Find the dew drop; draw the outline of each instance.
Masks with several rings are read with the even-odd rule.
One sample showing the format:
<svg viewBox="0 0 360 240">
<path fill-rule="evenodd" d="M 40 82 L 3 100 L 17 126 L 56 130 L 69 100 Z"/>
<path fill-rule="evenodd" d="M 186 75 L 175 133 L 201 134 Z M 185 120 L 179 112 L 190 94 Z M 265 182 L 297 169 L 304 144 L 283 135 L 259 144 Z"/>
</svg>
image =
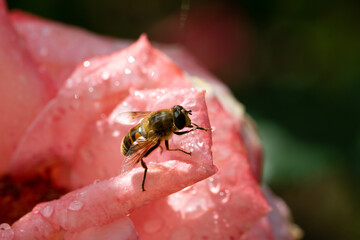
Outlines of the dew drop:
<svg viewBox="0 0 360 240">
<path fill-rule="evenodd" d="M 105 71 L 106 72 L 104 72 L 101 74 L 101 78 L 106 81 L 107 80 L 110 78 L 110 73 Z"/>
<path fill-rule="evenodd" d="M 83 64 L 84 67 L 89 67 L 90 65 L 90 61 L 84 61 Z"/>
<path fill-rule="evenodd" d="M 144 98 L 144 94 L 142 92 L 138 91 L 137 90 L 134 94 L 135 96 L 141 98 L 139 99 L 143 99 Z"/>
<path fill-rule="evenodd" d="M 120 131 L 116 130 L 112 132 L 112 136 L 115 137 L 119 137 L 120 135 Z"/>
<path fill-rule="evenodd" d="M 225 218 L 222 219 L 222 220 L 226 228 L 229 228 L 230 226 L 230 225 L 227 219 Z"/>
<path fill-rule="evenodd" d="M 48 205 L 39 211 L 41 212 L 41 213 L 44 217 L 49 218 L 52 214 L 54 210 L 52 206 Z"/>
<path fill-rule="evenodd" d="M 81 208 L 82 210 L 83 204 L 81 201 L 76 200 L 72 202 L 71 202 L 68 208 L 69 210 L 74 211 L 79 211 Z"/>
<path fill-rule="evenodd" d="M 220 192 L 219 194 L 221 202 L 224 204 L 228 202 L 230 198 L 231 194 L 229 190 L 228 189 L 224 189 L 226 190 Z"/>
<path fill-rule="evenodd" d="M 133 56 L 129 56 L 128 61 L 130 63 L 131 63 L 135 62 L 135 58 Z"/>
<path fill-rule="evenodd" d="M 129 75 L 127 74 L 131 74 L 131 70 L 127 68 L 124 70 L 125 74 Z"/>
<path fill-rule="evenodd" d="M 218 220 L 219 218 L 219 214 L 216 212 L 214 212 L 213 215 L 214 220 Z"/>
<path fill-rule="evenodd" d="M 115 81 L 114 84 L 116 87 L 120 86 L 120 82 L 119 81 Z"/>
<path fill-rule="evenodd" d="M 14 231 L 12 230 L 10 225 L 6 223 L 2 223 L 1 225 L 0 223 L 0 239 L 13 239 L 14 237 Z"/>
<path fill-rule="evenodd" d="M 213 194 L 217 194 L 220 190 L 220 185 L 219 181 L 215 178 L 212 177 L 208 179 L 208 185 L 211 193 L 212 192 Z"/>
<path fill-rule="evenodd" d="M 91 94 L 94 90 L 94 88 L 93 87 L 89 87 L 88 90 Z"/>
<path fill-rule="evenodd" d="M 7 230 L 11 229 L 11 226 L 10 225 L 6 223 L 2 223 L 1 225 L 0 223 L 0 230 Z"/>
<path fill-rule="evenodd" d="M 193 195 L 195 195 L 197 193 L 197 189 L 193 186 L 189 186 L 187 187 L 182 190 L 182 192 L 187 193 Z"/>
<path fill-rule="evenodd" d="M 144 231 L 149 234 L 152 234 L 157 232 L 162 228 L 163 224 L 163 220 L 158 218 L 157 218 L 147 221 L 144 225 Z"/>
</svg>

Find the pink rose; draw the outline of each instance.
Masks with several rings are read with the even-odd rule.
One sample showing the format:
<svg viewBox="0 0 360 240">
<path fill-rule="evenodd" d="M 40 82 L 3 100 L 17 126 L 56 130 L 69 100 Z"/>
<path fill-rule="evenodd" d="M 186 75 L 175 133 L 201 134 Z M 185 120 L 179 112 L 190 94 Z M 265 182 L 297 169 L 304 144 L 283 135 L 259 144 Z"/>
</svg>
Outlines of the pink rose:
<svg viewBox="0 0 360 240">
<path fill-rule="evenodd" d="M 0 207 L 7 213 L 18 213 L 24 199 L 34 200 L 38 195 L 53 189 L 68 192 L 59 198 L 51 201 L 39 200 L 33 209 L 11 225 L 4 223 L 0 225 L 0 239 L 221 239 L 295 239 L 291 234 L 287 206 L 267 189 L 260 187 L 262 150 L 253 123 L 223 84 L 202 68 L 183 49 L 165 45 L 152 46 L 144 35 L 134 43 L 98 36 L 80 29 L 45 20 L 20 12 L 7 12 L 4 1 L 0 0 L 0 87 L 0 104 L 2 109 L 0 146 L 1 156 L 0 174 L 2 178 Z M 120 152 L 121 140 L 132 126 L 119 120 L 120 113 L 130 111 L 153 111 L 174 106 L 179 104 L 192 111 L 191 120 L 204 127 L 212 127 L 212 131 L 197 131 L 181 136 L 173 136 L 169 144 L 192 152 L 191 156 L 182 153 L 157 150 L 144 159 L 149 168 L 144 193 L 141 189 L 143 170 L 139 163 L 129 172 L 121 173 L 120 169 L 124 158 Z M 8 220 L 9 215 L 2 212 L 0 222 Z"/>
</svg>

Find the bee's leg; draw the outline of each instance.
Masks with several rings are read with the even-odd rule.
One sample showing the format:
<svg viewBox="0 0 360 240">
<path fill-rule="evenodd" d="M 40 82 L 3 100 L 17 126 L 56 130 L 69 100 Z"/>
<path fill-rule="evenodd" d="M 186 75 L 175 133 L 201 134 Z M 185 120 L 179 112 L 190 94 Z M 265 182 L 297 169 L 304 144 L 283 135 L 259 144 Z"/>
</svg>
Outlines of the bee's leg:
<svg viewBox="0 0 360 240">
<path fill-rule="evenodd" d="M 194 123 L 191 124 L 195 125 L 195 127 L 187 131 L 179 132 L 174 132 L 174 134 L 179 135 L 187 134 L 188 133 L 198 129 L 201 130 L 207 131 L 212 129 L 210 128 L 205 128 L 201 127 Z"/>
<path fill-rule="evenodd" d="M 142 158 L 141 160 L 141 165 L 144 169 L 143 181 L 142 182 L 142 191 L 146 191 L 145 190 L 144 186 L 147 172 L 148 169 L 146 164 L 143 160 Z"/>
<path fill-rule="evenodd" d="M 210 128 L 205 128 L 201 127 L 196 124 L 192 122 L 192 124 L 196 126 L 194 129 L 194 130 L 198 129 L 207 131 L 212 129 Z"/>
<path fill-rule="evenodd" d="M 181 135 L 186 134 L 195 130 L 197 129 L 195 128 L 192 129 L 187 131 L 179 132 L 174 132 L 174 134 L 179 135 Z"/>
<path fill-rule="evenodd" d="M 143 157 L 146 157 L 147 156 L 160 145 L 161 141 L 159 139 L 158 141 L 154 146 L 147 150 L 147 151 L 143 156 L 140 161 L 141 161 L 141 165 L 144 169 L 144 174 L 142 184 L 142 191 L 146 191 L 145 190 L 144 186 L 147 173 L 148 168 L 147 167 L 146 163 L 143 161 Z"/>
<path fill-rule="evenodd" d="M 160 152 L 162 155 L 163 151 L 163 148 L 160 144 L 159 148 L 160 146 Z"/>
<path fill-rule="evenodd" d="M 165 140 L 165 145 L 167 150 L 170 151 L 181 151 L 186 154 L 191 155 L 191 152 L 187 152 L 181 149 L 169 149 L 169 145 L 168 140 Z"/>
<path fill-rule="evenodd" d="M 146 157 L 147 156 L 154 150 L 158 147 L 159 147 L 159 146 L 161 142 L 161 140 L 158 140 L 158 141 L 154 146 L 147 150 L 147 151 L 144 155 L 143 157 Z"/>
</svg>

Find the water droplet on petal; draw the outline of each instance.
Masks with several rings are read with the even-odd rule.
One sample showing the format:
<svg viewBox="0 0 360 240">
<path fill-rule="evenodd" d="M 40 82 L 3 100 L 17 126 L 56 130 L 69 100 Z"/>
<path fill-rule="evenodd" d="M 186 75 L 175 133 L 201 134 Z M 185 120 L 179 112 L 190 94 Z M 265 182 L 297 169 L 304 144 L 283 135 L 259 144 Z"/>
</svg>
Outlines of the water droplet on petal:
<svg viewBox="0 0 360 240">
<path fill-rule="evenodd" d="M 1 225 L 0 223 L 0 230 L 7 230 L 11 229 L 11 226 L 10 225 L 6 223 L 2 223 Z"/>
<path fill-rule="evenodd" d="M 219 181 L 215 178 L 212 177 L 208 179 L 208 184 L 210 192 L 214 193 L 212 194 L 217 194 L 220 190 L 220 185 Z"/>
<path fill-rule="evenodd" d="M 54 208 L 52 206 L 48 205 L 39 211 L 41 212 L 41 213 L 44 217 L 49 218 L 52 214 L 54 210 Z"/>
<path fill-rule="evenodd" d="M 105 71 L 106 72 L 104 72 L 101 74 L 101 78 L 106 81 L 107 80 L 110 78 L 110 73 Z"/>
<path fill-rule="evenodd" d="M 133 56 L 129 56 L 128 61 L 130 63 L 131 63 L 135 62 L 135 58 Z"/>
<path fill-rule="evenodd" d="M 229 228 L 230 226 L 230 225 L 227 219 L 225 218 L 222 219 L 222 220 L 226 228 Z"/>
<path fill-rule="evenodd" d="M 125 74 L 129 75 L 127 74 L 131 74 L 131 70 L 127 68 L 124 70 Z"/>
<path fill-rule="evenodd" d="M 10 225 L 6 223 L 2 223 L 1 225 L 0 223 L 0 239 L 13 239 L 14 237 L 14 231 L 12 230 Z"/>
<path fill-rule="evenodd" d="M 71 202 L 68 208 L 69 210 L 74 211 L 79 211 L 81 208 L 82 210 L 83 204 L 81 201 L 76 200 L 72 202 Z"/>
<path fill-rule="evenodd" d="M 114 132 L 113 130 L 112 136 L 115 137 L 119 137 L 120 135 L 120 131 L 116 130 Z"/>
<path fill-rule="evenodd" d="M 144 224 L 144 231 L 149 234 L 152 234 L 157 232 L 162 228 L 163 224 L 163 221 L 164 220 L 156 218 L 158 219 L 152 219 L 148 221 Z"/>
<path fill-rule="evenodd" d="M 228 202 L 231 196 L 231 194 L 229 190 L 228 189 L 224 189 L 226 190 L 220 192 L 219 194 L 221 202 L 225 204 L 226 203 Z"/>
<path fill-rule="evenodd" d="M 89 67 L 90 65 L 90 61 L 84 61 L 83 64 L 84 67 Z"/>
<path fill-rule="evenodd" d="M 185 188 L 182 190 L 182 192 L 192 194 L 190 195 L 195 195 L 197 193 L 197 189 L 193 186 L 189 186 Z"/>
<path fill-rule="evenodd" d="M 93 87 L 89 87 L 88 90 L 91 94 L 94 90 L 94 88 Z"/>
</svg>

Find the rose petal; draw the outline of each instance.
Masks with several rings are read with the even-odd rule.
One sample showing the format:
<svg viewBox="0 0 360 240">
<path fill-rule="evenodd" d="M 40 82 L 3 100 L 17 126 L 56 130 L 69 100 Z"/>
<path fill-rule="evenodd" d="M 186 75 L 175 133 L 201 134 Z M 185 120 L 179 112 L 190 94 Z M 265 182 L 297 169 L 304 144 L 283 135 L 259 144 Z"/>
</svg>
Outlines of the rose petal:
<svg viewBox="0 0 360 240">
<path fill-rule="evenodd" d="M 49 214 L 49 207 L 42 209 L 42 214 L 38 211 L 34 211 L 26 215 L 11 227 L 12 235 L 6 238 L 0 238 L 3 240 L 23 240 L 46 239 L 61 239 L 70 240 L 74 239 L 78 240 L 85 239 L 89 240 L 94 239 L 122 239 L 126 240 L 139 239 L 132 223 L 127 217 L 121 218 L 110 223 L 99 226 L 89 227 L 84 230 L 75 232 L 62 229 L 50 222 L 45 214 Z"/>
<path fill-rule="evenodd" d="M 33 123 L 27 133 L 23 138 L 12 160 L 11 171 L 14 175 L 24 177 L 34 169 L 44 164 L 48 165 L 60 162 L 69 163 L 74 157 L 77 147 L 81 142 L 86 126 L 93 123 L 98 119 L 108 114 L 123 99 L 128 95 L 130 88 L 140 89 L 145 88 L 174 87 L 178 88 L 191 86 L 190 82 L 185 78 L 181 70 L 164 55 L 151 47 L 145 36 L 127 49 L 109 56 L 85 61 L 71 76 L 59 92 L 56 98 L 51 101 Z"/>
<path fill-rule="evenodd" d="M 100 239 L 113 240 L 120 240 L 118 239 L 127 240 L 135 240 L 139 239 L 135 231 L 133 223 L 126 217 L 120 219 L 110 223 L 106 225 L 95 227 L 89 228 L 81 232 L 77 233 L 69 233 L 69 232 L 65 234 L 64 239 L 69 240 L 96 240 Z"/>
<path fill-rule="evenodd" d="M 79 63 L 91 57 L 102 55 L 106 55 L 129 46 L 131 41 L 116 41 L 110 38 L 103 37 L 92 33 L 80 28 L 75 27 L 48 20 L 17 10 L 11 12 L 11 19 L 18 33 L 26 40 L 28 48 L 35 59 L 42 67 L 46 68 L 53 80 L 55 86 L 59 89 L 75 68 Z"/>
<path fill-rule="evenodd" d="M 0 175 L 8 171 L 8 167 L 10 159 L 17 146 L 21 136 L 25 133 L 26 129 L 34 118 L 42 109 L 48 101 L 54 94 L 54 90 L 47 78 L 44 74 L 40 72 L 39 68 L 36 64 L 27 50 L 24 44 L 15 31 L 8 16 L 4 0 L 0 0 L 0 93 L 0 110 L 1 108 L 0 129 L 1 134 L 0 141 L 0 152 L 1 154 Z"/>
<path fill-rule="evenodd" d="M 192 113 L 191 117 L 192 121 L 204 127 L 210 127 L 208 119 L 204 96 L 204 92 L 193 89 L 158 89 L 154 90 L 132 91 L 130 95 L 112 112 L 108 119 L 100 120 L 86 130 L 87 134 L 77 152 L 73 166 L 71 167 L 72 175 L 71 187 L 74 188 L 92 183 L 97 179 L 102 180 L 119 174 L 123 158 L 119 152 L 122 138 L 127 134 L 131 126 L 119 123 L 117 119 L 120 113 L 131 111 L 153 111 L 166 108 L 170 108 L 179 104 L 187 109 L 191 109 Z M 206 132 L 200 130 L 181 136 L 173 136 L 170 140 L 170 146 L 176 146 L 187 151 L 192 151 L 192 159 L 199 163 L 209 164 L 211 153 L 210 149 L 211 145 L 211 131 Z M 146 163 L 164 161 L 168 159 L 188 159 L 186 154 L 181 153 L 164 151 L 161 155 L 159 150 L 155 150 L 152 154 L 145 158 Z"/>
<path fill-rule="evenodd" d="M 270 210 L 254 177 L 248 162 L 245 148 L 238 131 L 239 125 L 222 107 L 218 100 L 210 97 L 207 101 L 210 121 L 213 129 L 213 149 L 214 163 L 218 166 L 219 170 L 217 174 L 188 188 L 136 210 L 130 216 L 134 223 L 141 239 L 170 239 L 180 237 L 184 239 L 238 239 L 266 214 Z"/>
</svg>

